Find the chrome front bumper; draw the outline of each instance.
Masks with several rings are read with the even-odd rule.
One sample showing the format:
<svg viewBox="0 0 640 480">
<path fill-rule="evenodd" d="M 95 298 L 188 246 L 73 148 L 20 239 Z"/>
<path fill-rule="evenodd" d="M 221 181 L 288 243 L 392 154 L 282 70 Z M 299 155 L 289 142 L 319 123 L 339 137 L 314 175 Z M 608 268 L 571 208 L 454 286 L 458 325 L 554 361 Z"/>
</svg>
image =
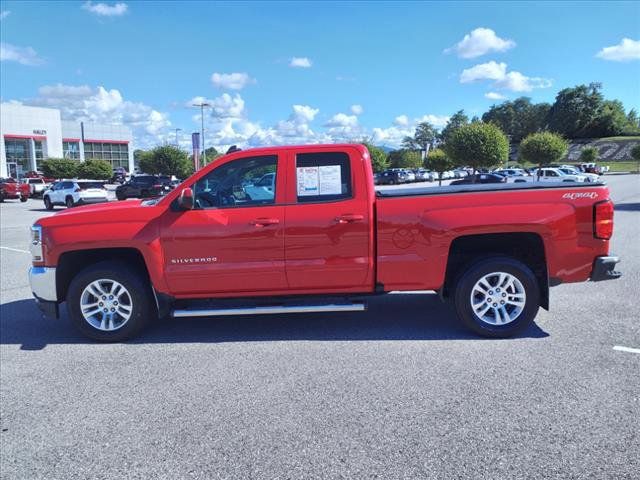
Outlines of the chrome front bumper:
<svg viewBox="0 0 640 480">
<path fill-rule="evenodd" d="M 29 278 L 31 289 L 33 294 L 38 300 L 56 302 L 58 302 L 56 284 L 56 267 L 31 267 L 29 271 Z"/>
</svg>

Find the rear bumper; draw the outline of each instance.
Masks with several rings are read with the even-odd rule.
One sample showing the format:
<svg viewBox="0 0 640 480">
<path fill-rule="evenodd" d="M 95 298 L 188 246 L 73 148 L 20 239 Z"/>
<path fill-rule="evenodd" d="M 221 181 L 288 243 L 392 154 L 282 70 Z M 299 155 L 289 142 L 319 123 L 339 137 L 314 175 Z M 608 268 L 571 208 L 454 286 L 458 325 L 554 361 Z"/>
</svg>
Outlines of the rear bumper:
<svg viewBox="0 0 640 480">
<path fill-rule="evenodd" d="M 610 280 L 619 278 L 623 274 L 615 269 L 616 264 L 620 262 L 619 256 L 602 256 L 595 259 L 590 279 L 592 281 L 599 281 Z"/>
<path fill-rule="evenodd" d="M 88 197 L 90 198 L 79 198 L 77 202 L 75 203 L 78 205 L 84 205 L 100 203 L 104 203 L 110 201 L 106 198 L 100 197 L 92 197 L 94 198 Z"/>
<path fill-rule="evenodd" d="M 38 306 L 42 310 L 44 314 L 50 317 L 58 318 L 58 302 L 56 284 L 56 268 L 42 267 L 31 267 L 29 271 L 29 279 L 32 292 Z"/>
</svg>

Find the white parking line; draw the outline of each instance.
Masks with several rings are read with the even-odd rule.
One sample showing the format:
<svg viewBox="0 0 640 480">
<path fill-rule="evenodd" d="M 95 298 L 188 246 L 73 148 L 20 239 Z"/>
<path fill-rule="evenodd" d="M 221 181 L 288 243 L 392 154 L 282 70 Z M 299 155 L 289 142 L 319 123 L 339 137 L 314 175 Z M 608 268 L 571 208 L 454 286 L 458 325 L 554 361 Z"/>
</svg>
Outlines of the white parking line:
<svg viewBox="0 0 640 480">
<path fill-rule="evenodd" d="M 640 354 L 640 349 L 627 347 L 621 346 L 615 346 L 614 345 L 613 350 L 625 352 L 630 353 L 635 353 Z"/>
<path fill-rule="evenodd" d="M 30 252 L 26 250 L 18 249 L 10 247 L 8 247 L 0 246 L 0 249 L 2 249 L 17 252 L 21 253 L 25 253 L 29 254 Z"/>
</svg>

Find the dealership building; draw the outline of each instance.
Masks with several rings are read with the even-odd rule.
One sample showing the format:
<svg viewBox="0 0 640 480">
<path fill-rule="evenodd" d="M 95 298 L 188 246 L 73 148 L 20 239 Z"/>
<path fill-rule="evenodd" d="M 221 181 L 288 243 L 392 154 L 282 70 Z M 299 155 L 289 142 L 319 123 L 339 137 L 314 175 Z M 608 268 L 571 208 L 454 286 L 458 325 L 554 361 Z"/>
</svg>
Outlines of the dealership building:
<svg viewBox="0 0 640 480">
<path fill-rule="evenodd" d="M 120 125 L 110 125 L 61 120 L 60 110 L 48 108 L 35 107 L 11 103 L 2 103 L 0 107 L 0 177 L 10 176 L 18 178 L 28 171 L 39 171 L 42 160 L 49 158 L 66 158 L 81 162 L 91 159 L 102 159 L 111 163 L 113 168 L 123 167 L 131 173 L 134 169 L 133 151 L 132 144 L 133 138 L 130 128 Z"/>
</svg>

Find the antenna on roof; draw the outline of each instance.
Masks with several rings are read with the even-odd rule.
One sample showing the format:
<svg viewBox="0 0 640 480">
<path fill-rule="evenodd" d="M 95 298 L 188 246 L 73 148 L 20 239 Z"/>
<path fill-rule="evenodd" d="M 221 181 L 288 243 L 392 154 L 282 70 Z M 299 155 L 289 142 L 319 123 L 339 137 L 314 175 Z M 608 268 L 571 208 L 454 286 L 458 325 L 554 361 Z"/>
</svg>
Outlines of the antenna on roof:
<svg viewBox="0 0 640 480">
<path fill-rule="evenodd" d="M 229 154 L 237 151 L 241 151 L 241 149 L 236 146 L 238 145 L 233 145 L 227 150 L 226 154 Z"/>
</svg>

